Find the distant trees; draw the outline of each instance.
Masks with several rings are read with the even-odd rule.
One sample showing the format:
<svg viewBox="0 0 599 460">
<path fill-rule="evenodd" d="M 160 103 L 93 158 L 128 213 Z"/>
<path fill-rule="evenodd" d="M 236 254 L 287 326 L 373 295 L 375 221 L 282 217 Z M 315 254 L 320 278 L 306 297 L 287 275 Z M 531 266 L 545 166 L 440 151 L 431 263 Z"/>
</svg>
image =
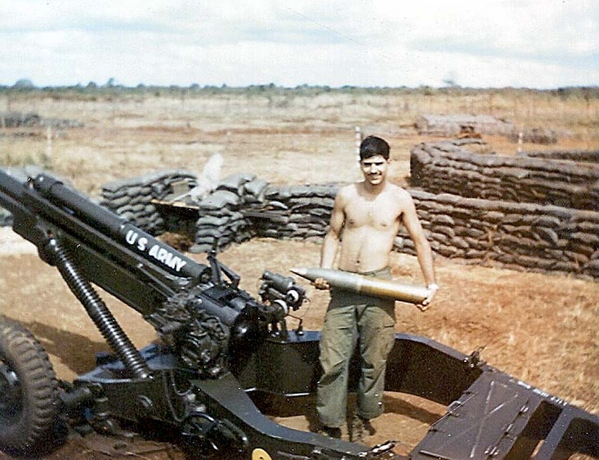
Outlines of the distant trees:
<svg viewBox="0 0 599 460">
<path fill-rule="evenodd" d="M 14 89 L 31 89 L 35 88 L 35 86 L 31 80 L 23 78 L 18 80 L 17 81 L 13 86 Z"/>
<path fill-rule="evenodd" d="M 251 85 L 240 87 L 230 86 L 223 84 L 219 86 L 194 83 L 187 86 L 179 85 L 154 85 L 141 83 L 131 87 L 120 84 L 114 77 L 101 84 L 91 81 L 86 84 L 78 84 L 63 86 L 36 86 L 30 79 L 24 78 L 18 80 L 14 85 L 0 86 L 0 94 L 37 94 L 48 95 L 55 98 L 90 98 L 95 99 L 101 97 L 111 98 L 117 96 L 151 96 L 194 97 L 194 95 L 234 95 L 241 94 L 251 97 L 292 97 L 299 96 L 306 97 L 342 93 L 354 95 L 368 94 L 375 95 L 420 95 L 430 97 L 440 95 L 459 97 L 490 95 L 495 96 L 500 94 L 512 97 L 527 97 L 533 94 L 544 95 L 548 97 L 558 97 L 563 100 L 576 99 L 585 100 L 590 107 L 593 101 L 599 99 L 599 86 L 583 87 L 566 87 L 543 90 L 523 88 L 475 88 L 461 87 L 450 76 L 443 81 L 446 86 L 439 87 L 423 86 L 412 88 L 403 86 L 399 87 L 362 87 L 354 86 L 332 87 L 325 85 L 299 85 L 295 87 L 283 87 L 274 83 Z M 589 108 L 591 117 L 593 117 L 592 108 Z"/>
</svg>

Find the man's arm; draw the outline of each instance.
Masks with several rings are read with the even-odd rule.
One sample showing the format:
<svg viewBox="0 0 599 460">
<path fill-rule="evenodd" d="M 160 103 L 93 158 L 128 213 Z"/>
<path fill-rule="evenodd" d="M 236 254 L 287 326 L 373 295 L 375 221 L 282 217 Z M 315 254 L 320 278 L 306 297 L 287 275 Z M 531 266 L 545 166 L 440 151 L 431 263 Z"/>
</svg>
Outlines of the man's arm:
<svg viewBox="0 0 599 460">
<path fill-rule="evenodd" d="M 418 218 L 415 206 L 413 200 L 410 195 L 406 192 L 404 211 L 402 215 L 402 221 L 414 244 L 418 260 L 426 285 L 429 289 L 429 295 L 422 304 L 426 307 L 431 302 L 438 288 L 435 275 L 432 251 L 421 224 Z"/>
<path fill-rule="evenodd" d="M 330 221 L 329 229 L 324 238 L 321 250 L 320 268 L 333 268 L 340 242 L 340 237 L 345 218 L 343 209 L 341 192 L 335 197 L 335 200 Z M 313 285 L 319 289 L 327 289 L 330 287 L 327 281 L 321 278 L 314 280 Z"/>
</svg>

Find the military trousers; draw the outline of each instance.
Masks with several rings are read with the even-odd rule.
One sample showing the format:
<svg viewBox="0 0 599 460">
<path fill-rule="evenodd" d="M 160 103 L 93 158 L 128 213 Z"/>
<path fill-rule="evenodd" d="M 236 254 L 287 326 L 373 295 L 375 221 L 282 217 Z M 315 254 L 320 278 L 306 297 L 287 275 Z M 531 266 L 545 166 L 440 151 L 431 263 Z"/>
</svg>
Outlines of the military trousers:
<svg viewBox="0 0 599 460">
<path fill-rule="evenodd" d="M 360 371 L 357 392 L 357 414 L 366 419 L 372 419 L 382 414 L 385 370 L 388 356 L 393 346 L 395 333 L 395 301 L 358 294 L 343 290 L 332 288 L 331 297 L 325 318 L 320 345 L 320 362 L 323 372 L 318 384 L 316 409 L 320 420 L 323 425 L 331 427 L 341 427 L 346 420 L 350 362 L 355 349 L 359 355 Z M 391 278 L 390 269 L 384 269 L 370 274 L 382 278 Z"/>
</svg>

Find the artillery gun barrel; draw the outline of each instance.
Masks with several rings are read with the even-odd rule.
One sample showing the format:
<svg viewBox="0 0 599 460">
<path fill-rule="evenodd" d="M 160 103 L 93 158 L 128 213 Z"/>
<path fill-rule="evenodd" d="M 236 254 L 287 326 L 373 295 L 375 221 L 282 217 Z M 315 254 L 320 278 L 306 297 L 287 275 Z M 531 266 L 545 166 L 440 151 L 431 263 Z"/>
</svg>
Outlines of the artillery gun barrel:
<svg viewBox="0 0 599 460">
<path fill-rule="evenodd" d="M 98 205 L 85 196 L 51 176 L 40 174 L 32 180 L 33 187 L 45 198 L 56 206 L 59 206 L 69 214 L 95 229 L 105 232 L 125 246 L 133 250 L 148 261 L 176 275 L 197 279 L 202 273 L 206 267 L 198 263 L 160 241 L 111 211 Z M 50 213 L 44 216 L 50 220 L 57 217 Z M 46 211 L 42 208 L 38 210 L 42 214 Z M 85 238 L 86 234 L 79 237 Z"/>
<path fill-rule="evenodd" d="M 331 287 L 335 287 L 357 293 L 392 299 L 415 304 L 420 304 L 428 297 L 428 289 L 425 287 L 405 284 L 394 281 L 360 275 L 360 274 L 331 269 L 314 267 L 310 268 L 293 268 L 289 271 L 310 281 L 314 281 L 319 278 L 326 280 Z"/>
</svg>

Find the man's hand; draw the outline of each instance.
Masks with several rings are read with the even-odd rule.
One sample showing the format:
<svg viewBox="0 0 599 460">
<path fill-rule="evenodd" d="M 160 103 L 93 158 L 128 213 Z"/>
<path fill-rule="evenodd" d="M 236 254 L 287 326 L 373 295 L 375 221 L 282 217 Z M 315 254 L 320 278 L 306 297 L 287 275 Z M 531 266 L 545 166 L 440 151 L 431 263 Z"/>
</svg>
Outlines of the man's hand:
<svg viewBox="0 0 599 460">
<path fill-rule="evenodd" d="M 330 289 L 330 286 L 327 280 L 323 278 L 316 278 L 312 283 L 313 286 L 317 289 L 322 290 L 326 290 Z"/>
<path fill-rule="evenodd" d="M 432 283 L 434 284 L 430 284 L 427 286 L 428 292 L 426 299 L 420 304 L 416 306 L 423 312 L 426 311 L 430 306 L 430 304 L 435 296 L 439 288 L 438 284 Z"/>
</svg>

